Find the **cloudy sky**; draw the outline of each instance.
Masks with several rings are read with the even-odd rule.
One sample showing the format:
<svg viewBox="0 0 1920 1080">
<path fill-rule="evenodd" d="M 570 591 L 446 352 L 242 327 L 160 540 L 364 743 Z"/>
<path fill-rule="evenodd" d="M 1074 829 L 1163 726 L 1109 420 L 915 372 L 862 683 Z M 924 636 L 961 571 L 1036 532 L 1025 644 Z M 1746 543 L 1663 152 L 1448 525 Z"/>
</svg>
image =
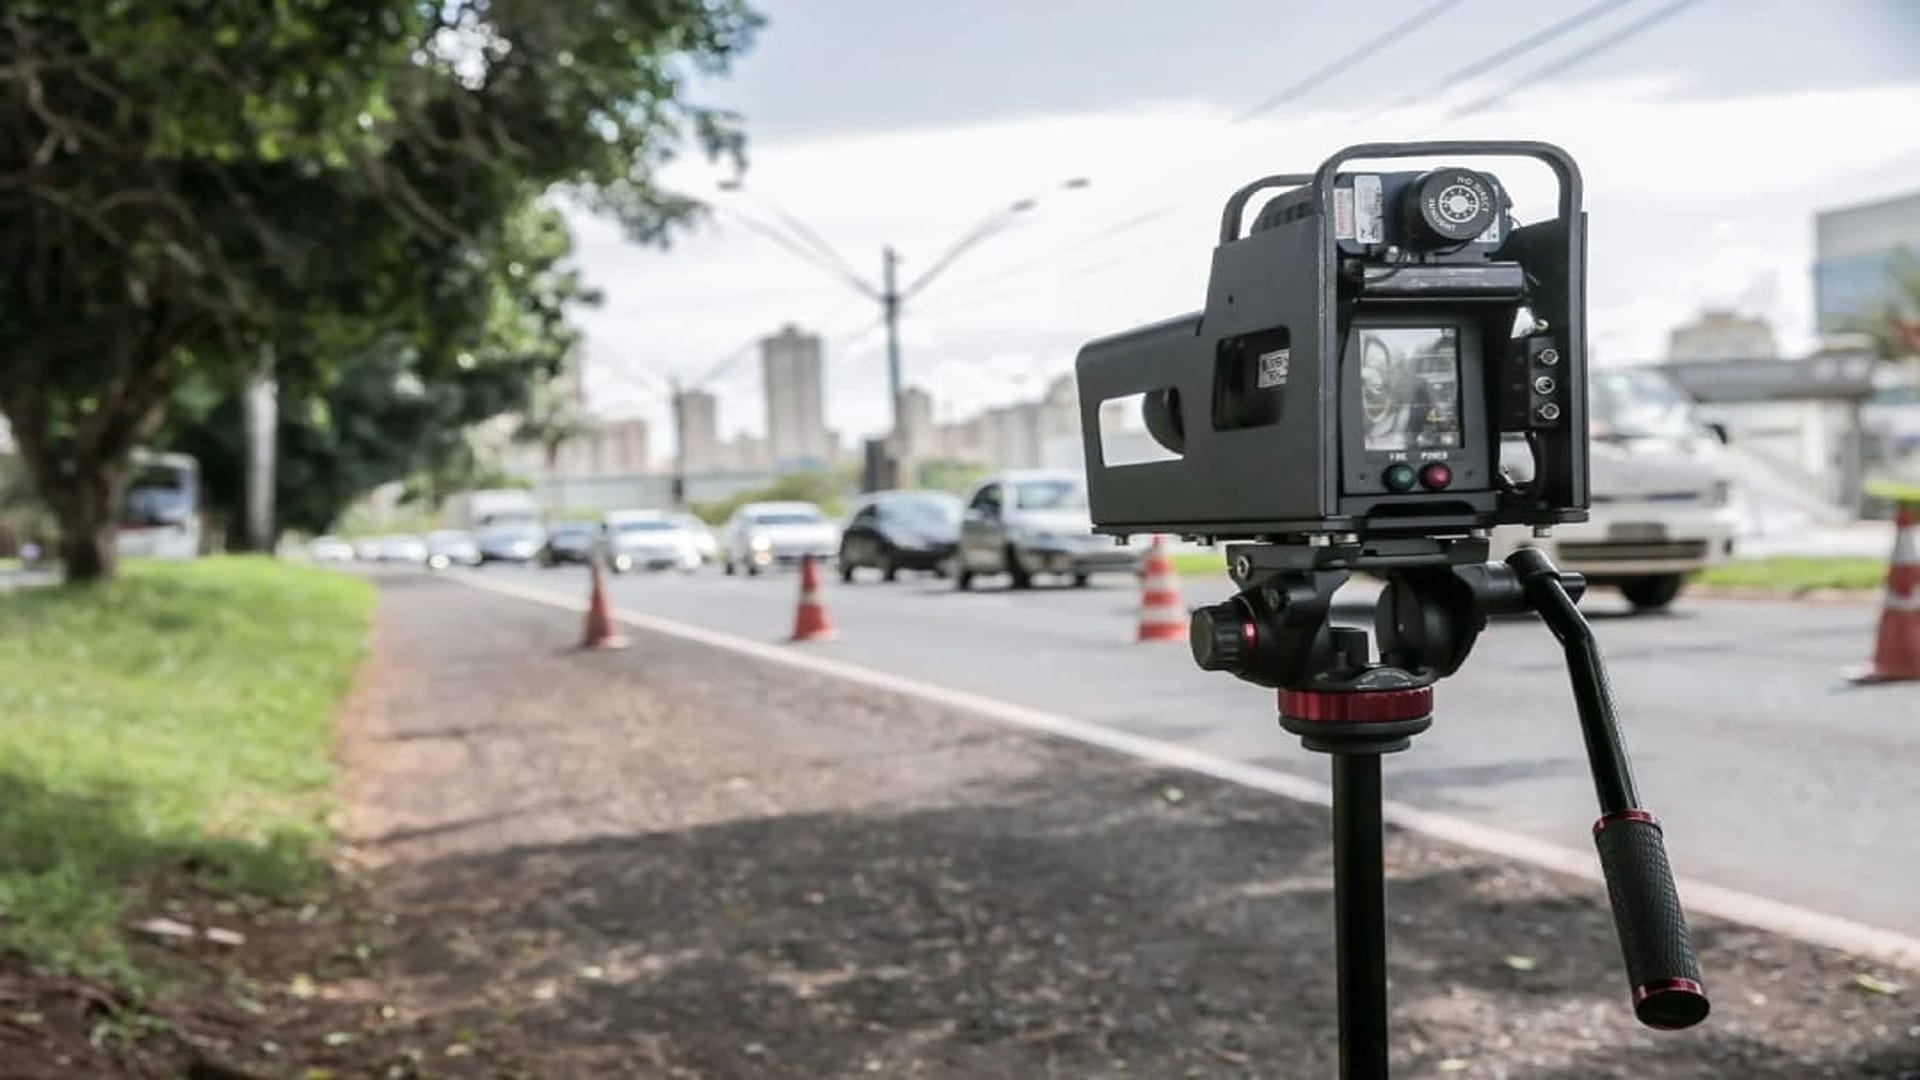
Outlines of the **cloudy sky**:
<svg viewBox="0 0 1920 1080">
<path fill-rule="evenodd" d="M 789 321 L 828 337 L 829 422 L 850 438 L 886 428 L 885 352 L 875 302 L 738 223 L 784 213 L 804 222 L 868 281 L 878 280 L 881 247 L 895 245 L 909 281 L 974 223 L 1016 200 L 1037 195 L 1033 209 L 956 262 L 909 305 L 902 324 L 906 379 L 933 392 L 942 419 L 1033 395 L 1091 338 L 1199 306 L 1220 203 L 1234 187 L 1264 173 L 1305 170 L 1345 143 L 1425 137 L 1542 138 L 1568 147 L 1584 169 L 1591 222 L 1591 328 L 1601 362 L 1657 358 L 1670 328 L 1709 304 L 1767 315 L 1789 352 L 1810 344 L 1812 213 L 1920 188 L 1920 4 L 1909 0 L 1451 0 L 1411 35 L 1298 86 L 1436 0 L 759 0 L 770 24 L 729 78 L 699 84 L 697 99 L 743 114 L 752 157 L 742 193 L 719 191 L 725 170 L 694 159 L 670 166 L 667 182 L 721 207 L 710 224 L 663 252 L 630 246 L 611 225 L 576 219 L 581 263 L 607 302 L 585 314 L 589 395 L 601 413 L 650 417 L 662 451 L 669 440 L 660 376 L 693 377 L 739 355 L 715 380 L 725 432 L 763 428 L 757 358 L 741 346 Z M 1503 48 L 1593 8 L 1598 12 L 1572 32 L 1461 80 L 1448 77 Z M 1523 200 L 1542 186 L 1519 169 L 1503 173 Z"/>
</svg>

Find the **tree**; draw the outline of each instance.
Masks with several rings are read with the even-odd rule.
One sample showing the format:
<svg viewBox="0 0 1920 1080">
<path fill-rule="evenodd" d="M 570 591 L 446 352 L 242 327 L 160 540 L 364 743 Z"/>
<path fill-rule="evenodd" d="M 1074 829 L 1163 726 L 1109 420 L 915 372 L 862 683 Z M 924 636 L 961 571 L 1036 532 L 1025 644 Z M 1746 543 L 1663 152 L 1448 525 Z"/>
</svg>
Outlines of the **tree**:
<svg viewBox="0 0 1920 1080">
<path fill-rule="evenodd" d="M 1889 287 L 1883 300 L 1867 315 L 1850 323 L 1846 328 L 1867 334 L 1874 340 L 1877 352 L 1884 361 L 1920 358 L 1920 256 L 1909 250 L 1902 249 L 1895 253 L 1889 268 Z"/>
<path fill-rule="evenodd" d="M 0 15 L 0 400 L 30 474 L 60 522 L 61 553 L 72 581 L 113 573 L 113 517 L 129 452 L 156 433 L 183 379 L 223 393 L 268 361 L 281 382 L 331 387 L 346 367 L 386 352 L 429 388 L 462 372 L 461 327 L 442 310 L 500 299 L 474 287 L 529 204 L 558 190 L 621 220 L 636 240 L 661 244 L 698 214 L 697 203 L 658 187 L 654 172 L 691 140 L 710 154 L 741 154 L 733 117 L 683 101 L 686 70 L 717 72 L 748 43 L 760 20 L 739 0 L 461 0 L 340 4 L 309 0 L 11 0 Z"/>
<path fill-rule="evenodd" d="M 592 431 L 592 422 L 568 390 L 553 379 L 534 387 L 513 437 L 516 441 L 540 447 L 545 473 L 550 479 L 557 471 L 560 454 L 567 444 Z"/>
</svg>

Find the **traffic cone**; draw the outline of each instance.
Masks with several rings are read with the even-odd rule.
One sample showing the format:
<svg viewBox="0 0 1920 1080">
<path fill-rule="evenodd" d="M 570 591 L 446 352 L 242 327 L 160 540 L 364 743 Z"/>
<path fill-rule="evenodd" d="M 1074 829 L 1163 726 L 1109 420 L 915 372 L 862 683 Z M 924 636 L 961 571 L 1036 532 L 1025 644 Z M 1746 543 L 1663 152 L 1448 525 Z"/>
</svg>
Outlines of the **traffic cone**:
<svg viewBox="0 0 1920 1080">
<path fill-rule="evenodd" d="M 1187 640 L 1189 633 L 1189 615 L 1181 600 L 1175 575 L 1160 538 L 1155 536 L 1145 558 L 1137 642 Z"/>
<path fill-rule="evenodd" d="M 832 640 L 836 637 L 820 597 L 820 584 L 814 557 L 810 554 L 803 556 L 800 575 L 800 594 L 791 641 L 795 642 Z"/>
<path fill-rule="evenodd" d="M 1886 589 L 1871 665 L 1854 676 L 1855 682 L 1882 682 L 1920 679 L 1920 540 L 1916 536 L 1920 531 L 1912 503 L 1902 503 L 1896 512 L 1894 545 L 1890 560 Z"/>
<path fill-rule="evenodd" d="M 625 648 L 629 643 L 614 624 L 604 587 L 599 560 L 596 556 L 590 560 L 591 590 L 582 645 L 583 649 L 607 650 Z"/>
</svg>

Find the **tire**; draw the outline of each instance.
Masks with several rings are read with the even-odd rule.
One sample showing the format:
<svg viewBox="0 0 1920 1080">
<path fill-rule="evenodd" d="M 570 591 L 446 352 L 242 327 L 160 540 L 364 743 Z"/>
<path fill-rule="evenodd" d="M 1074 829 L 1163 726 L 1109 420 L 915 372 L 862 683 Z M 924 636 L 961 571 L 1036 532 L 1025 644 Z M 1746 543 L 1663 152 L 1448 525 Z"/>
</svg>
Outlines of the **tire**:
<svg viewBox="0 0 1920 1080">
<path fill-rule="evenodd" d="M 1017 553 L 1010 544 L 1006 550 L 1005 559 L 1011 587 L 1017 590 L 1025 590 L 1033 587 L 1032 574 L 1021 565 Z"/>
<path fill-rule="evenodd" d="M 843 584 L 852 584 L 854 573 L 854 566 L 850 563 L 843 556 L 839 561 L 839 574 Z"/>
<path fill-rule="evenodd" d="M 1622 581 L 1619 586 L 1621 593 L 1637 611 L 1657 611 L 1665 608 L 1673 602 L 1682 590 L 1685 581 L 1680 574 L 1668 574 L 1633 578 Z"/>
<path fill-rule="evenodd" d="M 1088 586 L 1090 579 L 1090 574 L 1082 572 L 1072 574 L 1072 586 L 1078 588 L 1083 588 Z"/>
<path fill-rule="evenodd" d="M 890 554 L 883 553 L 880 559 L 879 568 L 883 581 L 891 583 L 897 581 L 899 569 L 895 558 Z"/>
<path fill-rule="evenodd" d="M 746 566 L 746 572 L 749 577 L 755 577 L 759 576 L 761 572 L 760 567 L 756 564 L 749 562 Z"/>
<path fill-rule="evenodd" d="M 736 567 L 733 561 L 729 560 L 724 561 L 724 574 L 727 576 L 734 576 L 736 573 Z"/>
<path fill-rule="evenodd" d="M 951 561 L 951 571 L 958 591 L 967 591 L 971 589 L 974 576 L 973 572 L 967 567 L 962 556 L 956 554 Z"/>
</svg>

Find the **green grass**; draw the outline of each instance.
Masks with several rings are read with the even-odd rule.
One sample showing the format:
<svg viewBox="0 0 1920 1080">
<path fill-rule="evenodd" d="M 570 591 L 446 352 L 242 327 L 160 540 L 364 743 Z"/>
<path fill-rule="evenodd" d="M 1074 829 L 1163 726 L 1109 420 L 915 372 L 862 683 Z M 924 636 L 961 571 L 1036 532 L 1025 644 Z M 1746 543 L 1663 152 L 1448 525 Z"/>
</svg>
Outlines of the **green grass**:
<svg viewBox="0 0 1920 1080">
<path fill-rule="evenodd" d="M 64 969 L 137 982 L 122 937 L 129 910 L 143 907 L 143 886 L 188 867 L 207 887 L 279 898 L 292 896 L 315 879 L 326 849 L 334 713 L 362 650 L 374 593 L 362 579 L 258 558 L 219 558 L 184 564 L 128 563 L 122 580 L 95 587 L 55 587 L 0 594 L 0 945 Z"/>
<path fill-rule="evenodd" d="M 1872 589 L 1880 587 L 1886 580 L 1887 568 L 1886 560 L 1863 557 L 1773 557 L 1732 562 L 1702 572 L 1697 579 L 1702 584 L 1775 589 L 1786 591 L 1813 589 Z"/>
</svg>

